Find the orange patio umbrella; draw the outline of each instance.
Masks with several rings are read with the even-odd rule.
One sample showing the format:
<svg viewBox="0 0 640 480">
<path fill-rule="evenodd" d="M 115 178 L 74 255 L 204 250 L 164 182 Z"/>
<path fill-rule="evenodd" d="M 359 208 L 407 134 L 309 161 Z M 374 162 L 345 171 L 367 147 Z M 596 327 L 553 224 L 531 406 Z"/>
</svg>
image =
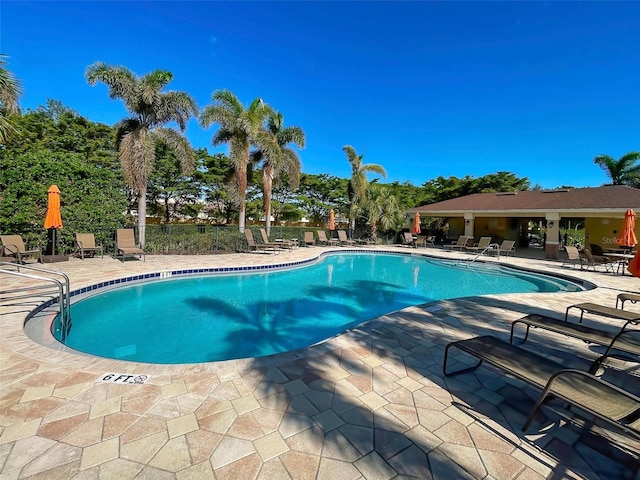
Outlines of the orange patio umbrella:
<svg viewBox="0 0 640 480">
<path fill-rule="evenodd" d="M 640 277 L 640 252 L 636 253 L 633 259 L 631 259 L 627 267 L 627 269 L 633 276 Z"/>
<path fill-rule="evenodd" d="M 329 222 L 328 226 L 329 230 L 335 230 L 335 213 L 333 209 L 331 209 L 329 213 Z"/>
<path fill-rule="evenodd" d="M 48 190 L 47 194 L 48 196 L 48 206 L 44 226 L 45 229 L 52 229 L 50 228 L 58 229 L 63 227 L 60 210 L 60 190 L 56 185 L 52 185 Z"/>
<path fill-rule="evenodd" d="M 625 217 L 623 222 L 623 226 L 620 232 L 616 238 L 616 243 L 620 246 L 627 247 L 631 248 L 637 244 L 637 239 L 634 231 L 635 225 L 635 218 L 636 214 L 632 209 L 628 209 L 625 214 Z"/>
<path fill-rule="evenodd" d="M 47 194 L 48 196 L 48 206 L 44 224 L 44 228 L 48 230 L 49 234 L 45 253 L 48 254 L 55 255 L 55 246 L 56 242 L 55 235 L 56 230 L 63 227 L 60 210 L 60 193 L 59 189 L 56 185 L 52 185 L 48 190 Z"/>
<path fill-rule="evenodd" d="M 416 212 L 414 220 L 413 233 L 418 234 L 422 233 L 421 232 L 420 221 L 420 216 L 419 212 Z"/>
</svg>

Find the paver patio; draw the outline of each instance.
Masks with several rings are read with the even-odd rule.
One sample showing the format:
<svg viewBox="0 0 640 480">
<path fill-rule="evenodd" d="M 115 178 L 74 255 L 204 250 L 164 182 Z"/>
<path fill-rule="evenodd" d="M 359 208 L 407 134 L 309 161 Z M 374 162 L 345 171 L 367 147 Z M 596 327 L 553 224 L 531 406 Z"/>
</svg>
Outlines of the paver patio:
<svg viewBox="0 0 640 480">
<path fill-rule="evenodd" d="M 443 346 L 453 340 L 489 333 L 508 339 L 510 321 L 531 312 L 560 315 L 569 304 L 587 301 L 613 306 L 619 292 L 639 292 L 640 278 L 561 267 L 562 262 L 503 256 L 499 262 L 575 276 L 599 286 L 586 292 L 495 295 L 440 301 L 413 307 L 375 319 L 316 346 L 263 358 L 188 365 L 155 365 L 110 360 L 58 351 L 34 343 L 21 330 L 25 318 L 36 302 L 0 308 L 0 478 L 93 479 L 362 479 L 420 478 L 531 479 L 541 478 L 638 479 L 638 458 L 615 446 L 623 437 L 598 429 L 584 429 L 560 420 L 556 413 L 543 409 L 525 435 L 520 430 L 538 392 L 486 366 L 470 374 L 444 378 L 442 372 Z M 71 290 L 132 274 L 191 268 L 276 263 L 318 256 L 328 248 L 312 247 L 284 251 L 280 255 L 242 254 L 211 256 L 147 256 L 146 262 L 93 258 L 43 266 L 70 275 Z M 564 337 L 533 330 L 525 347 L 582 368 L 601 350 Z M 613 360 L 604 377 L 640 395 L 639 363 Z M 108 372 L 151 375 L 145 385 L 119 385 L 98 382 L 99 377 Z M 469 255 L 436 249 L 417 249 L 418 253 L 469 259 Z M 25 281 L 1 276 L 2 289 Z M 611 442 L 593 430 L 613 437 Z M 599 324 L 616 322 L 598 319 Z"/>
</svg>

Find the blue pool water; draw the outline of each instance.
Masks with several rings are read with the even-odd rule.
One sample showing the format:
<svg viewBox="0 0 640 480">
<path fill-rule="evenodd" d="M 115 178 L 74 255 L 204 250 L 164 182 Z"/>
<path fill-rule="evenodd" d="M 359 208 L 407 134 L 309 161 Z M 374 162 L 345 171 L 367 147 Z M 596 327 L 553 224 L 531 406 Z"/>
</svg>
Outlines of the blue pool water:
<svg viewBox="0 0 640 480">
<path fill-rule="evenodd" d="M 72 327 L 64 344 L 73 349 L 98 356 L 150 363 L 194 363 L 263 356 L 309 346 L 365 321 L 405 307 L 441 299 L 485 294 L 531 292 L 576 291 L 582 287 L 563 280 L 500 267 L 490 268 L 481 264 L 463 265 L 416 256 L 384 254 L 354 254 L 327 255 L 315 264 L 299 268 L 248 274 L 214 275 L 155 281 L 118 288 L 75 302 L 71 308 Z"/>
</svg>

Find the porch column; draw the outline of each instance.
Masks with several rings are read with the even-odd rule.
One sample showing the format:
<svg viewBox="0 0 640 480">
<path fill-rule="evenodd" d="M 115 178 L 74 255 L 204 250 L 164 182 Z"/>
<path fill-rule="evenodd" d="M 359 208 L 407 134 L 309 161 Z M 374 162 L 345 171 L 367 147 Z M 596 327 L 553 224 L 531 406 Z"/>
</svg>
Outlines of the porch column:
<svg viewBox="0 0 640 480">
<path fill-rule="evenodd" d="M 560 215 L 557 213 L 547 213 L 545 217 L 546 221 L 546 230 L 545 253 L 545 258 L 554 259 L 559 258 L 560 243 L 559 240 L 559 231 Z"/>
<path fill-rule="evenodd" d="M 474 237 L 474 214 L 470 213 L 465 213 L 464 216 L 464 221 L 465 225 L 464 230 L 464 235 L 472 237 Z"/>
</svg>

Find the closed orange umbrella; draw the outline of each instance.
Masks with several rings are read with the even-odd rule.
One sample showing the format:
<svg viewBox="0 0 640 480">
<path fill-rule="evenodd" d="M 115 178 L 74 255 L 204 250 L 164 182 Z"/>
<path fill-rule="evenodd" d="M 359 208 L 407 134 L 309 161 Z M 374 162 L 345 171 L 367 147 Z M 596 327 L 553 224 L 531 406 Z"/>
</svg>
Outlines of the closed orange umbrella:
<svg viewBox="0 0 640 480">
<path fill-rule="evenodd" d="M 333 209 L 331 209 L 329 213 L 329 222 L 328 226 L 329 230 L 335 230 L 335 214 Z"/>
<path fill-rule="evenodd" d="M 57 229 L 63 227 L 60 210 L 60 193 L 59 189 L 56 185 L 52 185 L 48 190 L 48 206 L 44 226 L 45 229 L 49 229 L 53 228 Z"/>
<path fill-rule="evenodd" d="M 619 246 L 628 247 L 634 247 L 637 243 L 637 239 L 634 231 L 635 225 L 635 218 L 636 214 L 632 209 L 628 209 L 625 214 L 625 216 L 622 229 L 616 238 L 616 242 Z"/>
<path fill-rule="evenodd" d="M 629 265 L 628 263 L 627 269 L 631 274 L 637 277 L 640 277 L 640 252 L 636 253 L 634 258 L 630 260 Z"/>
<path fill-rule="evenodd" d="M 414 220 L 413 233 L 419 234 L 421 233 L 420 220 L 420 216 L 419 212 L 416 212 Z"/>
</svg>

